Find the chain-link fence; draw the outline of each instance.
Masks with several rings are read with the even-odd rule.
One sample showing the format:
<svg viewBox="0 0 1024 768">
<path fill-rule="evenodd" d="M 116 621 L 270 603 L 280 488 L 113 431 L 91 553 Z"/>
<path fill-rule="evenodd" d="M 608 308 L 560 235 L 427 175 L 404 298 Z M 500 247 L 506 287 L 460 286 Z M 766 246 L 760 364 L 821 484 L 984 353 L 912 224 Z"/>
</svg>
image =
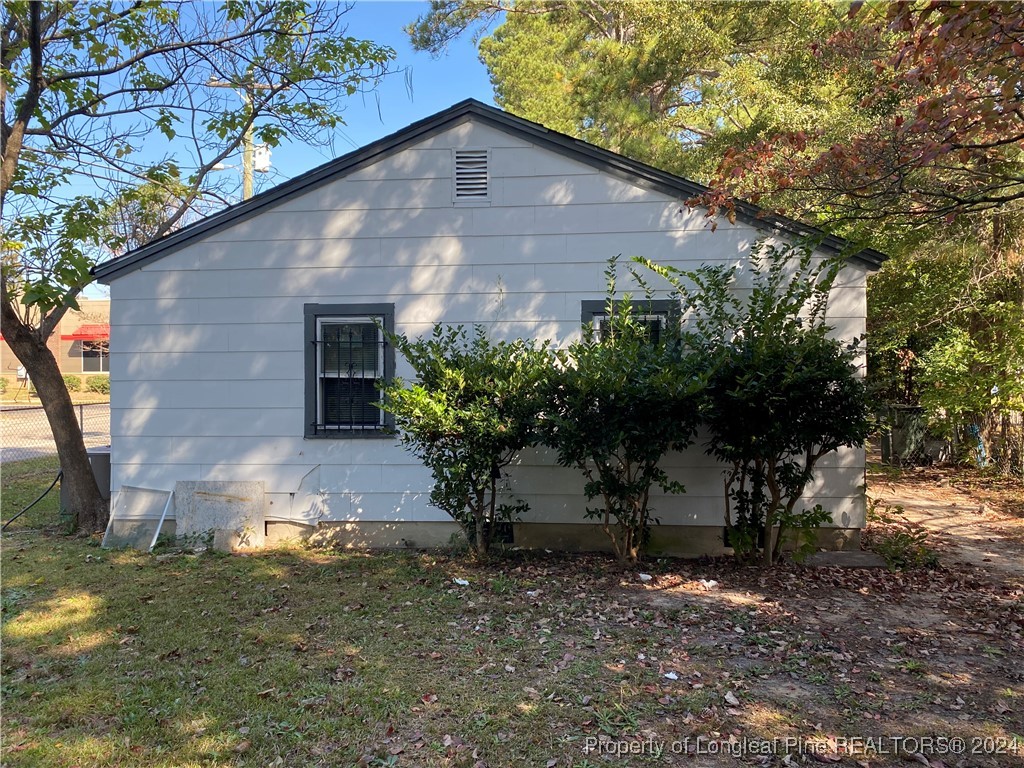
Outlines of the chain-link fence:
<svg viewBox="0 0 1024 768">
<path fill-rule="evenodd" d="M 969 418 L 936 417 L 927 413 L 924 408 L 917 406 L 894 405 L 879 417 L 883 427 L 881 437 L 882 459 L 884 463 L 900 466 L 916 466 L 937 463 L 959 463 L 996 470 L 1002 474 L 1024 477 L 1024 413 L 1008 411 Z"/>
<path fill-rule="evenodd" d="M 954 456 L 961 456 L 965 460 L 980 467 L 991 467 L 1003 474 L 1024 477 L 1024 413 L 1007 411 L 959 421 L 951 429 Z"/>
<path fill-rule="evenodd" d="M 2 406 L 0 410 L 0 464 L 55 454 L 56 449 L 48 421 L 41 406 Z M 108 402 L 74 405 L 75 410 L 87 447 L 105 446 L 110 444 L 110 406 Z"/>
</svg>

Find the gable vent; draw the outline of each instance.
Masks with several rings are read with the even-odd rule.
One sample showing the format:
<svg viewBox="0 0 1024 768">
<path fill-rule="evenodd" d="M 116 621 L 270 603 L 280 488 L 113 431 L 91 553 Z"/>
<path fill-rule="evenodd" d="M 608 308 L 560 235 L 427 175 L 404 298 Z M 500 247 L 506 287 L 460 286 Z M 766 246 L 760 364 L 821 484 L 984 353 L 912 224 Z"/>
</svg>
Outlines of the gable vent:
<svg viewBox="0 0 1024 768">
<path fill-rule="evenodd" d="M 454 201 L 489 201 L 489 149 L 467 149 L 454 151 Z"/>
</svg>

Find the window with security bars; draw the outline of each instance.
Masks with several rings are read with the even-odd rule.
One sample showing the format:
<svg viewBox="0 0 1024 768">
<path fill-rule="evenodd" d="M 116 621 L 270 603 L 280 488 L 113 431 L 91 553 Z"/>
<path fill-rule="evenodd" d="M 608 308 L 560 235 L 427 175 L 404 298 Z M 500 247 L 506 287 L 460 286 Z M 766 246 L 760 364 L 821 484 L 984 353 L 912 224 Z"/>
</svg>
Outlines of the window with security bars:
<svg viewBox="0 0 1024 768">
<path fill-rule="evenodd" d="M 384 329 L 393 329 L 393 305 L 307 305 L 306 314 L 309 348 L 307 352 L 307 436 L 340 437 L 382 432 L 388 425 L 387 416 L 379 406 L 381 400 L 380 383 L 391 378 L 393 367 L 393 355 L 386 341 Z"/>
</svg>

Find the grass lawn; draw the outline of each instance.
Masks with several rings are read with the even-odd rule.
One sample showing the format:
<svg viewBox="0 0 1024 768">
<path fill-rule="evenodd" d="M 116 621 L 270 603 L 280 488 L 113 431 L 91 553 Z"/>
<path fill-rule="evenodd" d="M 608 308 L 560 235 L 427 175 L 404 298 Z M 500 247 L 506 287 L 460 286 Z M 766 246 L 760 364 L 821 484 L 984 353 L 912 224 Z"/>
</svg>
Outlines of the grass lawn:
<svg viewBox="0 0 1024 768">
<path fill-rule="evenodd" d="M 142 553 L 100 550 L 94 541 L 23 528 L 3 538 L 3 766 L 498 766 L 798 765 L 818 750 L 821 763 L 876 766 L 922 764 L 914 752 L 951 768 L 958 760 L 899 737 L 964 738 L 969 766 L 1024 766 L 1024 609 L 1021 583 L 962 565 L 911 573 L 782 567 L 767 574 L 721 562 L 658 561 L 644 566 L 651 579 L 618 570 L 608 558 L 514 553 L 487 566 L 472 566 L 451 552 L 336 553 L 299 549 L 246 556 Z M 16 494 L 28 498 L 35 470 L 4 468 L 4 520 Z M 856 757 L 845 755 L 843 739 L 863 738 Z"/>
<path fill-rule="evenodd" d="M 61 466 L 56 455 L 53 455 L 3 464 L 0 468 L 0 481 L 2 481 L 2 493 L 0 493 L 0 507 L 2 519 L 5 523 L 12 517 L 31 503 L 51 485 Z M 33 508 L 13 522 L 9 530 L 32 529 L 46 528 L 56 526 L 59 521 L 59 483 Z"/>
</svg>

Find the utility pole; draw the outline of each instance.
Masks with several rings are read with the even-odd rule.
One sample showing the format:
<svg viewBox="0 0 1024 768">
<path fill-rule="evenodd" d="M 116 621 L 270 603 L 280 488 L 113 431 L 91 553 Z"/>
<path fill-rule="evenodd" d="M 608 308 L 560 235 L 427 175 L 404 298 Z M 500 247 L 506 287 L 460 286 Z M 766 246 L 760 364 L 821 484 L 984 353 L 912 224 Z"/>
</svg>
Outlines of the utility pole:
<svg viewBox="0 0 1024 768">
<path fill-rule="evenodd" d="M 253 127 L 251 120 L 242 135 L 242 180 L 243 184 L 242 195 L 243 200 L 251 198 L 254 192 L 254 158 Z M 274 90 L 274 86 L 268 84 L 250 83 L 236 83 L 216 80 L 212 75 L 205 86 L 213 88 L 228 88 L 235 89 L 242 99 L 246 113 L 251 116 L 253 99 L 252 93 L 259 90 L 266 91 Z"/>
</svg>

